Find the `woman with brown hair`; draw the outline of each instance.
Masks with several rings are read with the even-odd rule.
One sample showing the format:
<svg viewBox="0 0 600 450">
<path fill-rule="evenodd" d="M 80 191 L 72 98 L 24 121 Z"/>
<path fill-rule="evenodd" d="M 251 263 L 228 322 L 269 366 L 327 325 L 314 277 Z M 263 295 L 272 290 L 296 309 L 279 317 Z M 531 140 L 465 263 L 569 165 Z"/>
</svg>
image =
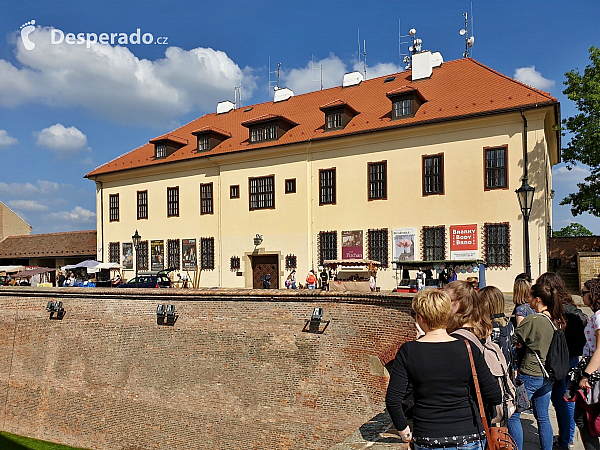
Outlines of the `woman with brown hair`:
<svg viewBox="0 0 600 450">
<path fill-rule="evenodd" d="M 531 314 L 535 314 L 535 312 L 529 305 L 529 299 L 531 287 L 531 282 L 523 278 L 517 278 L 514 283 L 513 290 L 513 302 L 515 306 L 512 313 L 512 317 L 514 317 L 513 325 L 516 327 L 519 326 L 524 317 Z"/>
<path fill-rule="evenodd" d="M 492 329 L 491 340 L 499 346 L 502 351 L 511 374 L 511 379 L 514 379 L 515 364 L 514 363 L 514 350 L 513 345 L 514 327 L 507 316 L 504 314 L 505 304 L 504 294 L 496 287 L 492 286 L 488 286 L 479 291 L 479 296 L 482 302 L 489 305 L 492 321 Z"/>
<path fill-rule="evenodd" d="M 443 290 L 448 294 L 452 301 L 452 312 L 448 321 L 447 331 L 451 334 L 460 329 L 468 331 L 481 341 L 483 341 L 491 334 L 492 328 L 491 316 L 488 303 L 480 304 L 478 294 L 472 284 L 465 281 L 455 281 L 448 284 Z"/>
</svg>

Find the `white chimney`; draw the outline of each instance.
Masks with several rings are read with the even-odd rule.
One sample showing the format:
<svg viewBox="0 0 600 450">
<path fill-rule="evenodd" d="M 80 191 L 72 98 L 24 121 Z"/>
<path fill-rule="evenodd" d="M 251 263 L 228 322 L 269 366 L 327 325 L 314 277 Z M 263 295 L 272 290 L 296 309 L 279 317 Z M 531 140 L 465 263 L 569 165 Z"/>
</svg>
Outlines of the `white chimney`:
<svg viewBox="0 0 600 450">
<path fill-rule="evenodd" d="M 435 67 L 439 67 L 443 62 L 442 56 L 439 52 L 431 53 L 429 50 L 412 55 L 412 82 L 420 79 L 429 78 L 432 74 L 432 69 Z"/>
<path fill-rule="evenodd" d="M 288 88 L 284 88 L 278 89 L 276 87 L 274 94 L 274 102 L 278 102 L 286 100 L 292 97 L 294 94 L 292 90 Z"/>
<path fill-rule="evenodd" d="M 222 101 L 217 104 L 217 114 L 223 114 L 235 109 L 235 105 L 233 102 L 229 101 Z"/>
<path fill-rule="evenodd" d="M 358 71 L 353 71 L 355 72 L 346 73 L 343 78 L 343 88 L 347 87 L 360 84 L 363 80 L 364 82 L 364 77 L 362 73 Z"/>
</svg>

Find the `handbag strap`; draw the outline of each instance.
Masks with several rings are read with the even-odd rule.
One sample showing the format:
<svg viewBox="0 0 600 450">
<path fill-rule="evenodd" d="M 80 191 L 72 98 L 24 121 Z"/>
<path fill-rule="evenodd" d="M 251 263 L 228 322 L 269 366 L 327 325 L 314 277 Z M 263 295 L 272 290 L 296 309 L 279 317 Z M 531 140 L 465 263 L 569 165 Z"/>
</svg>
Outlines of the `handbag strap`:
<svg viewBox="0 0 600 450">
<path fill-rule="evenodd" d="M 481 419 L 485 432 L 488 443 L 489 447 L 492 441 L 488 424 L 487 419 L 483 405 L 477 373 L 474 362 L 471 347 L 468 340 L 464 339 L 468 352 L 473 379 L 476 392 Z"/>
</svg>

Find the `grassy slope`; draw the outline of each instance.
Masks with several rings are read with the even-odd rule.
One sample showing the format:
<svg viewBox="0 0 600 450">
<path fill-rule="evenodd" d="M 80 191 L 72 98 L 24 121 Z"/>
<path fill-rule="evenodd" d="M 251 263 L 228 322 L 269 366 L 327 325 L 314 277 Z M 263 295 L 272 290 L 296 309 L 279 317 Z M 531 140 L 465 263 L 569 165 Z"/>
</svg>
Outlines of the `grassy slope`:
<svg viewBox="0 0 600 450">
<path fill-rule="evenodd" d="M 5 450 L 84 450 L 53 443 L 19 436 L 14 435 L 4 432 L 0 432 L 0 449 Z"/>
</svg>

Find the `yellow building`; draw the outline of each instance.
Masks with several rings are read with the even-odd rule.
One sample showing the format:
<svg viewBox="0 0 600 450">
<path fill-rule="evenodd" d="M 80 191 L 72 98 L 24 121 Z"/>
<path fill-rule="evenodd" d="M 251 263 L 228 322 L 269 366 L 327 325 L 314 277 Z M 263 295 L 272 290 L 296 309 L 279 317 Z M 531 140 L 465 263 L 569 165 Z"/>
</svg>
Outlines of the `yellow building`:
<svg viewBox="0 0 600 450">
<path fill-rule="evenodd" d="M 551 227 L 551 167 L 560 161 L 560 134 L 553 130 L 560 120 L 559 102 L 548 94 L 504 76 L 470 58 L 442 63 L 440 54 L 425 52 L 414 57 L 413 70 L 365 81 L 359 72 L 344 75 L 343 86 L 296 96 L 288 88 L 275 91 L 275 101 L 237 108 L 230 102 L 219 103 L 216 114 L 207 114 L 112 161 L 85 175 L 97 184 L 98 259 L 126 263 L 125 278 L 134 277 L 131 238 L 137 229 L 142 238 L 136 261 L 140 270 L 153 270 L 166 266 L 184 269 L 202 266 L 201 287 L 259 287 L 263 274 L 272 273 L 272 287 L 282 287 L 292 267 L 296 267 L 298 281 L 304 283 L 307 272 L 328 260 L 359 258 L 380 261 L 376 284 L 383 289 L 394 289 L 402 275 L 394 268 L 427 266 L 419 261 L 444 261 L 429 265 L 434 269 L 456 266 L 470 272 L 477 262 L 484 262 L 486 282 L 510 292 L 515 275 L 525 271 L 524 223 L 515 190 L 521 186 L 526 155 L 529 184 L 536 189 L 529 225 L 532 276 L 545 272 L 547 265 L 548 231 Z M 480 275 L 476 273 L 459 274 L 459 278 Z M 254 246 L 257 233 L 263 240 Z"/>
</svg>

